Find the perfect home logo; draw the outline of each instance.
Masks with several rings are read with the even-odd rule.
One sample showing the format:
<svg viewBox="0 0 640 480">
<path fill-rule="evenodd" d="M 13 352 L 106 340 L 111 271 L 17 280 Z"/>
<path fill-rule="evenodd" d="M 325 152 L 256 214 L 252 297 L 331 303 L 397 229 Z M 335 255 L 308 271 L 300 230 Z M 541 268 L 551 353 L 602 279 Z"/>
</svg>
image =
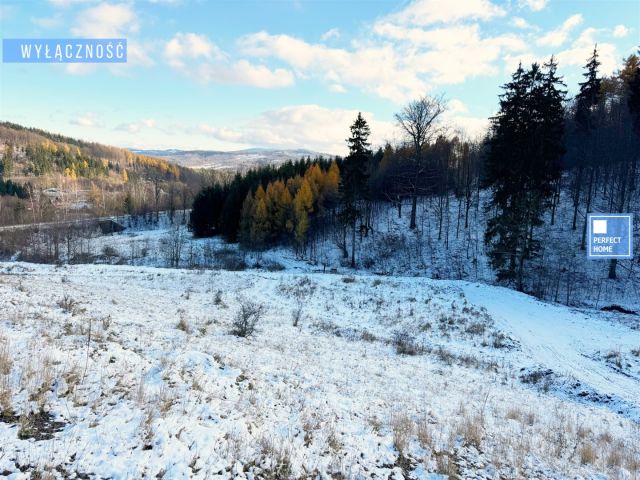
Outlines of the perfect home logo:
<svg viewBox="0 0 640 480">
<path fill-rule="evenodd" d="M 3 39 L 3 48 L 2 55 L 3 63 L 127 63 L 127 40 L 122 38 L 102 39 L 75 39 Z"/>
<path fill-rule="evenodd" d="M 587 222 L 589 243 L 588 248 L 588 258 L 593 259 L 611 259 L 615 258 L 620 259 L 629 259 L 633 257 L 632 246 L 632 228 L 633 222 L 631 214 L 589 214 Z"/>
</svg>

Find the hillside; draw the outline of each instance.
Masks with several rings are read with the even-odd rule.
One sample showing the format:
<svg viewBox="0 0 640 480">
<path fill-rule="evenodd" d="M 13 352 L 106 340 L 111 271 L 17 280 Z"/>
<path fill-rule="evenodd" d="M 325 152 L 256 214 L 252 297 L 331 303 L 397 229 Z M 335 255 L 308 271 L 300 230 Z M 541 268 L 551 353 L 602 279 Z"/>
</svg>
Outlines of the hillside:
<svg viewBox="0 0 640 480">
<path fill-rule="evenodd" d="M 0 212 L 0 224 L 47 221 L 71 218 L 83 215 L 97 215 L 150 210 L 180 202 L 178 193 L 185 189 L 190 192 L 199 187 L 203 180 L 201 175 L 190 169 L 176 165 L 166 160 L 146 155 L 134 153 L 129 150 L 96 143 L 92 143 L 3 121 L 0 125 L 0 144 L 2 148 L 2 177 L 28 190 L 30 200 L 21 205 L 19 201 L 5 197 L 5 201 L 9 207 Z"/>
<path fill-rule="evenodd" d="M 615 314 L 575 311 L 538 302 L 525 295 L 492 286 L 417 278 L 254 272 L 194 271 L 93 265 L 61 267 L 4 263 L 0 275 L 0 304 L 6 313 L 2 320 L 0 399 L 16 413 L 1 417 L 0 436 L 4 441 L 0 473 L 56 471 L 61 474 L 119 478 L 210 478 L 215 475 L 242 478 L 378 477 L 415 478 L 636 478 L 640 466 L 638 429 L 640 388 L 638 321 L 625 323 Z M 240 306 L 249 300 L 266 308 L 253 336 L 241 339 L 229 333 Z M 36 418 L 26 413 L 30 410 L 47 412 Z"/>
<path fill-rule="evenodd" d="M 213 151 L 195 150 L 191 151 L 181 150 L 131 150 L 136 153 L 165 159 L 181 166 L 198 169 L 207 169 L 235 171 L 245 171 L 251 168 L 270 165 L 277 166 L 288 161 L 294 161 L 308 157 L 314 158 L 320 156 L 327 158 L 332 156 L 304 149 L 283 150 L 271 149 L 252 148 L 238 151 Z"/>
</svg>

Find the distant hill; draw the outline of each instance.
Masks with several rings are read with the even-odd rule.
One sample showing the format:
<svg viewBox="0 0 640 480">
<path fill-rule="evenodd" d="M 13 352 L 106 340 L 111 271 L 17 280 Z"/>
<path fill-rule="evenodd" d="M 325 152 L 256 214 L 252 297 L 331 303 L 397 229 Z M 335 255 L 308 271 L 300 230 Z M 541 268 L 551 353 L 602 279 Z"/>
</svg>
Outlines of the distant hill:
<svg viewBox="0 0 640 480">
<path fill-rule="evenodd" d="M 89 215 L 101 215 L 127 213 L 145 213 L 162 209 L 189 208 L 191 195 L 199 189 L 202 183 L 211 181 L 211 175 L 220 175 L 224 173 L 196 171 L 179 165 L 169 159 L 133 152 L 127 149 L 71 138 L 58 134 L 9 122 L 0 122 L 0 195 L 2 199 L 0 211 L 0 225 L 8 225 L 30 222 L 40 222 L 74 218 Z"/>
<path fill-rule="evenodd" d="M 42 178 L 54 175 L 63 175 L 71 180 L 86 179 L 94 181 L 109 180 L 111 184 L 122 183 L 123 179 L 132 176 L 145 180 L 161 177 L 166 180 L 177 179 L 190 176 L 191 172 L 165 159 L 137 153 L 122 148 L 76 139 L 34 128 L 27 127 L 9 122 L 0 122 L 0 146 L 6 145 L 10 146 L 13 165 L 10 173 L 5 172 L 5 176 L 12 176 L 20 179 L 31 178 L 31 184 Z"/>
<path fill-rule="evenodd" d="M 305 149 L 281 149 L 251 148 L 237 151 L 181 150 L 174 149 L 162 150 L 139 150 L 131 149 L 131 151 L 138 154 L 160 158 L 170 161 L 184 167 L 199 169 L 232 170 L 243 171 L 256 166 L 277 165 L 292 160 L 309 157 L 313 158 L 321 156 L 328 158 L 330 155 Z"/>
</svg>

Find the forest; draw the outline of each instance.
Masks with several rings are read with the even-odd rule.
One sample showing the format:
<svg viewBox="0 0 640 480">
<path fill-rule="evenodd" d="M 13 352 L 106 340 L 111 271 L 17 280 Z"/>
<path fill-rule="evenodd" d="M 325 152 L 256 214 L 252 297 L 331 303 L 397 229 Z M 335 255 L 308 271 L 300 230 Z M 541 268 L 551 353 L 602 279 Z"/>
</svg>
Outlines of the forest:
<svg viewBox="0 0 640 480">
<path fill-rule="evenodd" d="M 640 149 L 640 68 L 638 55 L 629 55 L 614 75 L 602 76 L 596 47 L 585 62 L 582 81 L 576 86 L 577 94 L 570 98 L 554 57 L 542 64 L 520 65 L 502 89 L 496 115 L 491 118 L 489 131 L 483 139 L 475 140 L 452 134 L 443 119 L 448 105 L 444 96 L 426 96 L 408 103 L 395 117 L 404 142 L 372 149 L 369 141 L 370 127 L 361 114 L 353 121 L 347 141 L 350 153 L 344 158 L 303 160 L 276 168 L 261 168 L 202 189 L 194 199 L 189 225 L 196 238 L 219 235 L 252 251 L 277 246 L 291 246 L 299 257 L 316 260 L 322 245 L 329 240 L 340 248 L 345 264 L 358 268 L 357 245 L 374 233 L 375 218 L 385 205 L 393 205 L 400 219 L 405 211 L 408 230 L 418 233 L 418 204 L 428 201 L 437 217 L 429 224 L 446 248 L 453 229 L 457 238 L 481 221 L 488 259 L 498 281 L 519 290 L 537 293 L 554 287 L 540 284 L 551 268 L 544 247 L 545 226 L 556 225 L 560 208 L 571 212 L 571 223 L 566 226 L 571 244 L 578 250 L 585 250 L 587 212 L 632 212 L 638 210 L 638 153 Z M 616 279 L 621 265 L 628 272 L 633 262 L 609 261 L 607 278 Z M 557 269 L 567 272 L 569 259 Z"/>
<path fill-rule="evenodd" d="M 171 163 L 163 159 L 134 153 L 126 149 L 87 142 L 8 122 L 1 122 L 0 127 L 0 139 L 4 144 L 0 157 L 0 226 L 27 223 L 62 221 L 88 215 L 96 216 L 130 214 L 157 215 L 159 211 L 188 208 L 195 192 L 212 178 L 218 178 L 215 173 L 200 172 Z"/>
</svg>

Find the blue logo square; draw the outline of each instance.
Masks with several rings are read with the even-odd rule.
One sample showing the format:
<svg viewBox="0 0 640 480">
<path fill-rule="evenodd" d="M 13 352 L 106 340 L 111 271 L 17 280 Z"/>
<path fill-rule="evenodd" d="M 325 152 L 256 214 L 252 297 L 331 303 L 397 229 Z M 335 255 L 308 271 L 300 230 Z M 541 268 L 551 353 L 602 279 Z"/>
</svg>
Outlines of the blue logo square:
<svg viewBox="0 0 640 480">
<path fill-rule="evenodd" d="M 593 259 L 629 259 L 633 258 L 633 221 L 632 214 L 588 214 L 587 224 L 588 232 L 588 258 Z"/>
</svg>

